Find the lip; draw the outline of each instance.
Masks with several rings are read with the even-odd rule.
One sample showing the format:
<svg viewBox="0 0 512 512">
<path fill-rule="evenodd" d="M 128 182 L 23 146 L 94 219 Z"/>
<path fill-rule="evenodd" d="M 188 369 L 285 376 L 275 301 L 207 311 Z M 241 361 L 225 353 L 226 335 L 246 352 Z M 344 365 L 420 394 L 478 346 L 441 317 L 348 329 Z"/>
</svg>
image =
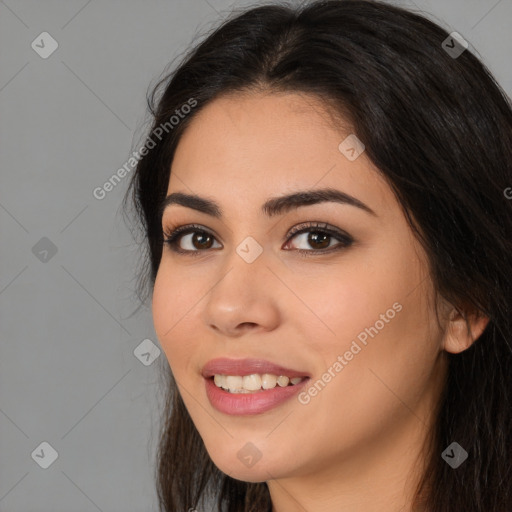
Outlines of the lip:
<svg viewBox="0 0 512 512">
<path fill-rule="evenodd" d="M 237 416 L 263 413 L 284 403 L 300 392 L 312 376 L 306 372 L 289 369 L 265 360 L 257 359 L 232 359 L 220 358 L 209 361 L 203 368 L 202 373 L 204 378 L 206 394 L 211 405 L 217 410 L 223 413 Z M 285 375 L 291 378 L 296 377 L 305 377 L 303 381 L 295 385 L 289 385 L 284 387 L 276 386 L 275 388 L 247 394 L 234 394 L 216 386 L 212 377 L 216 374 L 246 376 L 244 375 L 270 373 L 278 376 Z"/>
<path fill-rule="evenodd" d="M 241 376 L 251 375 L 255 373 L 260 374 L 266 373 L 273 374 L 277 376 L 284 375 L 291 378 L 298 377 L 312 377 L 308 372 L 295 370 L 278 365 L 266 360 L 251 358 L 240 359 L 218 358 L 206 363 L 202 370 L 203 377 L 207 379 L 217 374 Z"/>
</svg>

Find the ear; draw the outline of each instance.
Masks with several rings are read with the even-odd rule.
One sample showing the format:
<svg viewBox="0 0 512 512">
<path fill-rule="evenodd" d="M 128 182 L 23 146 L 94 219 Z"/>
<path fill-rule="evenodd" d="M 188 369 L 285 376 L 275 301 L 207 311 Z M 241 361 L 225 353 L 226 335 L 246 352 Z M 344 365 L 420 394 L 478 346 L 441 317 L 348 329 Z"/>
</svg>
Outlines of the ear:
<svg viewBox="0 0 512 512">
<path fill-rule="evenodd" d="M 484 331 L 489 322 L 489 318 L 481 313 L 473 311 L 469 313 L 465 313 L 460 311 L 453 307 L 450 312 L 443 340 L 443 348 L 448 352 L 456 354 L 464 351 L 470 347 L 481 335 Z"/>
</svg>

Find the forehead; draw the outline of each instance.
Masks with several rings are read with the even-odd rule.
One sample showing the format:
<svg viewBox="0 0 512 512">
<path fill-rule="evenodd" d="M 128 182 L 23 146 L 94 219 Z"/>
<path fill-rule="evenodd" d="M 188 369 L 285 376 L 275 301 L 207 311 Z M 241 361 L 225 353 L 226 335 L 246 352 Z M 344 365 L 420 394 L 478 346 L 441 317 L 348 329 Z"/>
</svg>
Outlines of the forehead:
<svg viewBox="0 0 512 512">
<path fill-rule="evenodd" d="M 261 204 L 268 197 L 300 190 L 329 187 L 337 188 L 366 202 L 364 198 L 376 204 L 393 200 L 389 186 L 364 153 L 352 162 L 340 151 L 339 146 L 352 133 L 350 126 L 331 111 L 328 105 L 315 96 L 295 93 L 252 93 L 248 94 L 234 94 L 215 99 L 200 110 L 182 135 L 174 156 L 168 189 L 168 193 L 175 190 L 214 195 L 221 201 L 232 203 L 235 196 L 247 201 L 255 201 Z M 376 197 L 370 198 L 373 191 Z"/>
<path fill-rule="evenodd" d="M 323 140 L 322 149 L 332 145 L 345 131 L 350 132 L 350 128 L 339 123 L 335 125 L 327 108 L 319 99 L 313 96 L 294 93 L 239 93 L 221 97 L 210 102 L 197 113 L 180 140 L 175 156 L 175 160 L 201 161 L 207 159 L 212 162 L 220 160 L 224 163 L 231 157 L 239 158 L 245 155 L 264 159 L 270 152 L 274 158 L 276 153 L 280 153 L 280 160 L 294 155 L 289 153 L 291 148 L 301 149 L 301 155 L 308 154 L 312 157 L 318 157 L 318 143 Z M 201 145 L 201 151 L 188 152 L 190 145 L 197 146 L 199 140 Z"/>
</svg>

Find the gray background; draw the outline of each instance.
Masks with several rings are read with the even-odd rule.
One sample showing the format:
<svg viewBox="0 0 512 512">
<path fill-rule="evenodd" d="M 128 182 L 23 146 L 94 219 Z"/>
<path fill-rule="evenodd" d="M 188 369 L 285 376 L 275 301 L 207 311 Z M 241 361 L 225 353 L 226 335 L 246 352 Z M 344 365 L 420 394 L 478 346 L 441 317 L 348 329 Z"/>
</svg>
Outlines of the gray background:
<svg viewBox="0 0 512 512">
<path fill-rule="evenodd" d="M 144 130 L 146 89 L 158 78 L 172 59 L 182 54 L 193 40 L 224 18 L 232 8 L 259 4 L 255 2 L 149 0 L 0 0 L 0 226 L 3 242 L 0 246 L 1 355 L 0 360 L 0 512 L 32 512 L 157 511 L 154 474 L 157 425 L 163 398 L 158 376 L 167 363 L 163 352 L 138 358 L 133 353 L 145 338 L 159 347 L 153 328 L 149 304 L 141 308 L 134 294 L 138 248 L 122 218 L 119 207 L 129 179 L 125 179 L 101 201 L 92 196 L 93 189 L 101 186 L 126 162 Z M 418 0 L 396 3 L 420 11 L 449 30 L 461 33 L 471 43 L 469 48 L 484 61 L 510 96 L 512 92 L 511 36 L 512 0 Z M 60 46 L 45 60 L 30 46 L 46 30 Z M 51 457 L 51 451 L 41 442 L 48 442 L 59 456 L 46 470 L 39 463 Z"/>
</svg>

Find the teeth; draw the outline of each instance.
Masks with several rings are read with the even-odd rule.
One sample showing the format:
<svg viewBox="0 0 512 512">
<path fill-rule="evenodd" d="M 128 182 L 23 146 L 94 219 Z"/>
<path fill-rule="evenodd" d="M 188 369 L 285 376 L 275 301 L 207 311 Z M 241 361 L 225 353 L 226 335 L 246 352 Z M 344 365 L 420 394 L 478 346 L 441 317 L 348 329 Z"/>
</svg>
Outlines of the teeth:
<svg viewBox="0 0 512 512">
<path fill-rule="evenodd" d="M 225 386 L 231 391 L 237 390 L 243 387 L 243 378 L 240 376 L 227 376 L 225 380 Z"/>
<path fill-rule="evenodd" d="M 243 378 L 243 382 L 242 387 L 247 390 L 251 391 L 255 391 L 261 389 L 261 381 L 262 381 L 261 377 L 257 374 L 251 374 L 253 375 L 244 376 Z"/>
<path fill-rule="evenodd" d="M 276 387 L 276 386 L 285 387 L 289 385 L 295 385 L 301 382 L 304 379 L 300 377 L 290 378 L 282 375 L 278 376 L 271 374 L 253 374 L 245 376 L 232 376 L 216 374 L 214 377 L 214 382 L 216 386 L 232 393 L 247 393 L 258 392 L 262 390 L 272 389 Z"/>
<path fill-rule="evenodd" d="M 279 376 L 277 380 L 277 384 L 282 387 L 284 387 L 288 385 L 290 380 L 287 376 Z"/>
<path fill-rule="evenodd" d="M 271 389 L 275 387 L 276 387 L 277 382 L 277 378 L 275 375 L 269 374 L 263 374 L 262 377 L 262 385 L 263 389 Z"/>
</svg>

